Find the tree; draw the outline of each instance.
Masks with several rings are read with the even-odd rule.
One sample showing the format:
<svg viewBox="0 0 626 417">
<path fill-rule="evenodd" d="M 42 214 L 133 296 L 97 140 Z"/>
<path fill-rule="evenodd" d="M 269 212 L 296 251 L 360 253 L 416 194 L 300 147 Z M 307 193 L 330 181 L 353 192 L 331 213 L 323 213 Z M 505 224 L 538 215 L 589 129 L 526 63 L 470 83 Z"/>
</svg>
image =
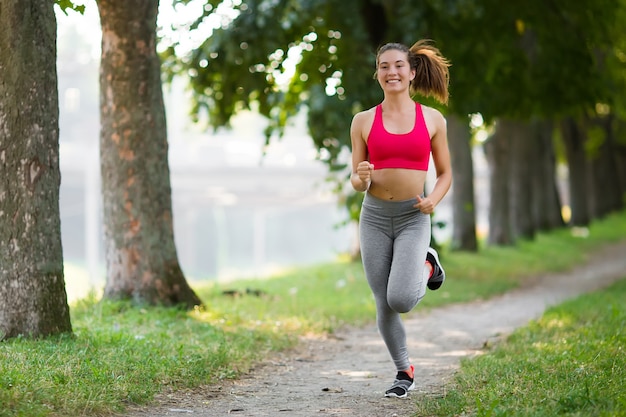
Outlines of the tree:
<svg viewBox="0 0 626 417">
<path fill-rule="evenodd" d="M 511 218 L 509 184 L 510 168 L 509 163 L 511 150 L 506 137 L 501 137 L 507 135 L 507 123 L 499 123 L 494 133 L 485 143 L 485 152 L 490 168 L 490 195 L 489 218 L 489 228 L 488 243 L 492 245 L 511 245 L 515 242 Z"/>
<path fill-rule="evenodd" d="M 586 133 L 581 127 L 576 119 L 572 117 L 568 117 L 563 120 L 561 124 L 562 137 L 565 148 L 569 169 L 570 180 L 569 183 L 571 214 L 570 224 L 574 226 L 585 226 L 589 224 L 592 218 L 589 205 L 587 202 L 587 196 L 591 194 L 588 179 L 591 175 L 586 171 L 590 168 L 586 157 L 584 145 L 586 140 Z"/>
<path fill-rule="evenodd" d="M 531 186 L 533 195 L 532 203 L 533 223 L 539 231 L 548 231 L 563 227 L 564 223 L 562 212 L 562 204 L 559 194 L 557 184 L 553 179 L 557 178 L 556 167 L 557 169 L 556 153 L 554 144 L 554 122 L 543 120 L 536 120 L 532 122 L 532 130 L 531 134 L 537 138 L 532 142 L 536 144 L 536 149 L 542 150 L 533 157 L 538 160 L 534 167 L 535 171 L 532 176 L 532 182 Z M 548 181 L 545 179 L 552 179 Z"/>
<path fill-rule="evenodd" d="M 0 339 L 21 335 L 39 337 L 72 331 L 64 279 L 59 206 L 60 171 L 59 166 L 59 119 L 56 62 L 56 21 L 53 8 L 55 3 L 45 0 L 27 0 L 20 2 L 0 0 L 0 177 L 2 181 L 0 187 Z"/>
<path fill-rule="evenodd" d="M 221 20 L 221 26 L 188 54 L 176 56 L 176 44 L 167 50 L 165 67 L 169 74 L 189 74 L 196 101 L 194 113 L 197 117 L 208 115 L 209 125 L 218 126 L 226 124 L 235 111 L 255 105 L 270 121 L 268 136 L 279 135 L 288 118 L 302 108 L 308 111 L 309 132 L 331 172 L 342 173 L 346 166 L 340 155 L 349 146 L 348 125 L 354 113 L 377 103 L 381 96 L 371 82 L 376 47 L 389 40 L 410 44 L 418 37 L 430 37 L 451 61 L 451 101 L 445 115 L 455 115 L 464 120 L 469 114 L 480 113 L 489 124 L 501 120 L 506 131 L 520 138 L 514 149 L 537 136 L 534 132 L 537 121 L 558 124 L 567 116 L 578 120 L 599 102 L 608 102 L 618 89 L 606 87 L 624 72 L 618 58 L 624 53 L 612 48 L 624 37 L 618 36 L 625 20 L 615 17 L 624 10 L 623 1 L 560 0 L 505 3 L 493 0 L 407 2 L 399 0 L 381 1 L 284 0 L 274 2 L 248 0 L 233 3 L 235 14 Z M 496 134 L 491 140 L 503 140 L 498 153 L 513 159 L 498 161 L 512 176 L 505 193 L 491 194 L 494 209 L 519 210 L 511 213 L 493 213 L 492 221 L 515 222 L 511 224 L 489 224 L 499 233 L 512 230 L 505 242 L 513 243 L 517 235 L 531 237 L 539 226 L 535 219 L 536 208 L 550 194 L 541 228 L 562 225 L 560 206 L 555 198 L 555 157 L 538 158 L 529 178 L 524 159 L 528 152 L 504 151 L 503 146 L 513 146 L 508 135 Z M 210 0 L 191 29 L 205 28 L 210 15 L 219 14 L 221 1 Z M 522 197 L 528 186 L 543 180 L 547 193 Z M 471 209 L 472 196 L 454 200 L 456 214 Z M 453 172 L 464 172 L 461 163 L 472 156 L 452 154 Z M 613 62 L 611 74 L 596 63 L 598 54 Z M 550 156 L 555 154 L 552 141 L 537 140 L 537 144 L 553 148 L 536 150 Z M 287 72 L 290 63 L 296 63 L 295 70 L 287 83 L 281 83 L 279 77 Z M 454 146 L 451 152 L 469 152 L 470 146 Z M 473 224 L 453 225 L 466 231 L 473 229 Z M 465 138 L 450 138 L 451 144 L 460 144 Z M 472 218 L 467 214 L 454 219 L 460 222 Z M 515 199 L 501 204 L 500 198 Z M 515 125 L 521 132 L 512 132 Z M 497 182 L 505 178 L 491 178 Z"/>
<path fill-rule="evenodd" d="M 615 117 L 614 113 L 603 116 L 596 116 L 590 122 L 591 127 L 588 129 L 587 158 L 590 165 L 589 169 L 592 193 L 589 200 L 592 215 L 596 218 L 601 218 L 622 208 L 624 203 L 624 196 L 621 190 L 624 187 L 620 184 L 618 163 L 619 145 L 616 140 L 614 127 Z"/>
<path fill-rule="evenodd" d="M 307 112 L 309 133 L 319 152 L 319 159 L 326 163 L 338 184 L 347 184 L 347 164 L 342 152 L 350 148 L 349 125 L 355 112 L 374 106 L 382 99 L 382 93 L 371 78 L 375 68 L 375 52 L 382 43 L 393 41 L 411 44 L 417 40 L 418 33 L 426 35 L 429 31 L 428 22 L 422 15 L 430 2 L 411 3 L 404 1 L 349 0 L 343 1 L 302 1 L 290 0 L 271 2 L 251 0 L 234 4 L 235 17 L 221 18 L 222 25 L 207 36 L 200 46 L 183 55 L 177 54 L 178 44 L 172 43 L 165 54 L 164 67 L 171 77 L 177 74 L 189 74 L 190 85 L 194 93 L 195 106 L 192 111 L 197 120 L 207 115 L 209 126 L 225 126 L 238 110 L 253 108 L 268 118 L 267 139 L 279 137 L 289 118 L 302 110 Z M 219 1 L 206 1 L 203 14 L 189 28 L 206 28 L 209 18 L 220 13 Z M 356 220 L 353 209 L 358 198 L 346 198 L 352 218 Z M 296 64 L 294 73 L 284 82 L 280 78 L 288 73 L 291 64 Z M 475 220 L 461 228 L 475 233 Z M 451 162 L 471 160 L 471 155 L 460 155 Z M 424 97 L 415 98 L 431 106 L 436 104 Z M 469 146 L 459 146 L 459 151 L 470 152 Z"/>
<path fill-rule="evenodd" d="M 522 124 L 512 123 L 513 127 L 508 138 L 511 148 L 510 169 L 511 175 L 509 179 L 511 219 L 515 238 L 534 239 L 536 231 L 533 214 L 534 200 L 533 180 L 537 172 L 541 170 L 544 159 L 533 157 L 538 148 L 538 138 L 533 132 L 531 123 L 526 122 Z M 556 181 L 556 177 L 550 177 L 552 185 Z"/>
<path fill-rule="evenodd" d="M 586 11 L 578 14 L 559 12 L 560 24 L 563 30 L 559 31 L 558 44 L 570 44 L 566 60 L 578 63 L 575 73 L 579 75 L 579 82 L 571 90 L 578 93 L 574 98 L 571 92 L 567 97 L 570 102 L 577 101 L 579 106 L 570 106 L 570 111 L 561 115 L 560 122 L 562 141 L 567 157 L 570 179 L 569 187 L 571 204 L 571 225 L 586 226 L 592 220 L 612 211 L 622 209 L 625 203 L 624 196 L 625 185 L 620 178 L 619 167 L 624 164 L 624 148 L 626 144 L 626 137 L 616 137 L 614 128 L 625 115 L 623 94 L 619 94 L 626 84 L 626 62 L 623 57 L 626 39 L 623 29 L 626 19 L 626 2 L 622 1 L 594 2 L 581 10 Z M 569 78 L 560 80 L 561 89 L 567 86 Z"/>
<path fill-rule="evenodd" d="M 611 107 L 620 95 L 616 93 L 616 79 L 623 78 L 624 66 L 623 53 L 617 46 L 622 37 L 624 20 L 616 18 L 624 9 L 624 2 L 579 0 L 574 2 L 559 0 L 547 2 L 505 3 L 489 0 L 480 0 L 451 7 L 449 3 L 444 6 L 456 9 L 458 18 L 445 20 L 441 25 L 448 25 L 449 31 L 438 31 L 449 42 L 457 41 L 456 46 L 448 46 L 454 65 L 453 111 L 479 112 L 489 121 L 502 124 L 507 134 L 494 136 L 493 140 L 502 140 L 512 147 L 512 152 L 502 153 L 510 158 L 510 182 L 506 192 L 491 193 L 491 205 L 514 211 L 511 215 L 492 216 L 492 220 L 513 222 L 509 225 L 490 223 L 490 228 L 500 231 L 513 227 L 514 236 L 531 237 L 535 228 L 558 227 L 562 224 L 559 205 L 555 203 L 554 149 L 551 140 L 536 141 L 536 123 L 579 125 L 583 130 L 578 137 L 584 139 L 579 143 L 564 135 L 567 155 L 573 156 L 582 151 L 582 159 L 587 159 L 590 147 L 584 125 L 587 118 L 608 103 Z M 589 170 L 581 163 L 580 156 L 576 162 L 569 160 L 571 200 L 584 202 L 588 197 Z M 528 193 L 528 178 L 535 184 L 545 184 L 541 193 Z M 531 142 L 537 146 L 532 155 L 519 146 Z M 537 220 L 538 207 L 545 203 L 541 208 L 544 216 L 540 226 Z M 590 218 L 581 213 L 573 217 L 586 223 Z M 499 204 L 501 198 L 514 199 L 506 204 Z M 534 212 L 535 221 L 524 218 Z M 602 65 L 603 61 L 612 62 L 614 66 Z M 511 122 L 516 124 L 518 132 L 512 130 Z M 604 192 L 600 198 L 606 200 L 608 193 Z M 499 182 L 503 179 L 492 177 L 492 181 Z M 513 138 L 517 138 L 514 143 L 507 143 Z M 567 149 L 573 143 L 577 148 Z M 534 209 L 528 210 L 528 201 Z M 608 189 L 605 179 L 603 190 Z M 598 152 L 604 156 L 610 152 Z"/>
<path fill-rule="evenodd" d="M 453 199 L 453 224 L 452 247 L 469 251 L 478 251 L 478 244 L 476 233 L 476 218 L 474 186 L 474 174 L 471 149 L 471 134 L 468 120 L 453 114 L 448 116 L 447 120 L 450 151 L 453 162 L 453 181 L 454 187 L 452 195 Z"/>
<path fill-rule="evenodd" d="M 105 292 L 106 298 L 131 299 L 138 303 L 170 305 L 182 305 L 191 308 L 202 303 L 188 284 L 180 267 L 174 241 L 165 111 L 162 92 L 160 62 L 156 49 L 156 20 L 159 0 L 97 0 L 102 30 L 102 49 L 100 79 L 101 109 L 100 157 L 101 163 L 105 250 L 107 273 Z"/>
</svg>

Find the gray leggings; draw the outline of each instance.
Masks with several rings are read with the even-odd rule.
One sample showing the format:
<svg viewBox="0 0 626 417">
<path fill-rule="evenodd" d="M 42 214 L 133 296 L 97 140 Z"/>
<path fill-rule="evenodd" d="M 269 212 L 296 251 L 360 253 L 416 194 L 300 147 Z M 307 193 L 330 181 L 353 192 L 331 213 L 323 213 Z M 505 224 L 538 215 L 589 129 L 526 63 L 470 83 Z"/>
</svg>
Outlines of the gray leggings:
<svg viewBox="0 0 626 417">
<path fill-rule="evenodd" d="M 395 202 L 379 199 L 366 193 L 361 210 L 359 229 L 362 260 L 366 277 L 375 298 L 377 313 L 377 326 L 398 371 L 408 369 L 410 365 L 405 330 L 400 315 L 411 310 L 424 296 L 428 279 L 425 261 L 431 237 L 430 217 L 412 206 L 417 203 L 416 199 Z"/>
</svg>

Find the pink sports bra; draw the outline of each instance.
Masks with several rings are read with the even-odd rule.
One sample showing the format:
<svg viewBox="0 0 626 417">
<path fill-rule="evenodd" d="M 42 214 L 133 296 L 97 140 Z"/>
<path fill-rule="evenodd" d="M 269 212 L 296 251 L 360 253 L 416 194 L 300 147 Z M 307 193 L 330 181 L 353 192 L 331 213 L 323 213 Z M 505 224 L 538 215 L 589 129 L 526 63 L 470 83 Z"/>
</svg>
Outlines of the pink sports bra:
<svg viewBox="0 0 626 417">
<path fill-rule="evenodd" d="M 383 124 L 382 111 L 382 105 L 376 105 L 374 121 L 367 142 L 370 163 L 374 165 L 374 169 L 397 168 L 420 170 L 428 170 L 431 148 L 431 143 L 430 136 L 423 115 L 422 109 L 420 104 L 416 102 L 416 115 L 415 124 L 411 132 L 404 134 L 394 134 L 386 131 Z"/>
</svg>

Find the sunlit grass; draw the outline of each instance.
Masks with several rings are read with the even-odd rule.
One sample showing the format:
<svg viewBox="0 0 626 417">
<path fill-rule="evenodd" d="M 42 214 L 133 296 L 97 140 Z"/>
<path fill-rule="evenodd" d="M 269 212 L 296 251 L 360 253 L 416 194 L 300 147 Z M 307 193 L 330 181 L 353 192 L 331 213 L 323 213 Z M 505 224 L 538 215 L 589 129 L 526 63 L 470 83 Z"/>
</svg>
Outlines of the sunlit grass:
<svg viewBox="0 0 626 417">
<path fill-rule="evenodd" d="M 370 321 L 374 312 L 373 299 L 365 281 L 360 263 L 338 262 L 333 264 L 297 269 L 271 279 L 259 279 L 243 280 L 226 283 L 211 283 L 197 288 L 198 294 L 210 309 L 213 315 L 229 317 L 231 321 L 235 319 L 231 313 L 235 312 L 240 326 L 243 322 L 254 323 L 260 320 L 284 324 L 289 321 L 308 332 L 322 332 L 331 331 L 344 323 L 361 324 Z"/>
</svg>

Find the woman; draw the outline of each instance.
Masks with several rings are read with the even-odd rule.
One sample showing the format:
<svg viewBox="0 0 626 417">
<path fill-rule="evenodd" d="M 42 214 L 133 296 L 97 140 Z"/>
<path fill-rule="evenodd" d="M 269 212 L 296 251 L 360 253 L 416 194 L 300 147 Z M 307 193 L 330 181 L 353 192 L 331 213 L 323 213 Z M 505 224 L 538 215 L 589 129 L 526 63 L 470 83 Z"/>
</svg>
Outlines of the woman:
<svg viewBox="0 0 626 417">
<path fill-rule="evenodd" d="M 445 119 L 439 111 L 415 102 L 411 97 L 416 93 L 433 97 L 443 104 L 448 101 L 449 64 L 436 47 L 421 39 L 410 48 L 400 43 L 385 44 L 377 51 L 375 76 L 384 93 L 384 100 L 375 107 L 356 114 L 351 124 L 352 166 L 351 183 L 354 189 L 366 193 L 361 210 L 360 227 L 361 252 L 365 274 L 376 301 L 378 327 L 397 370 L 396 380 L 384 395 L 388 397 L 406 398 L 409 390 L 414 389 L 414 368 L 409 361 L 404 326 L 399 315 L 411 310 L 425 294 L 426 288 L 438 289 L 446 278 L 435 251 L 429 245 L 431 237 L 430 215 L 451 187 L 452 177 Z M 437 178 L 431 193 L 424 197 L 425 182 L 431 153 L 436 170 Z"/>
</svg>

